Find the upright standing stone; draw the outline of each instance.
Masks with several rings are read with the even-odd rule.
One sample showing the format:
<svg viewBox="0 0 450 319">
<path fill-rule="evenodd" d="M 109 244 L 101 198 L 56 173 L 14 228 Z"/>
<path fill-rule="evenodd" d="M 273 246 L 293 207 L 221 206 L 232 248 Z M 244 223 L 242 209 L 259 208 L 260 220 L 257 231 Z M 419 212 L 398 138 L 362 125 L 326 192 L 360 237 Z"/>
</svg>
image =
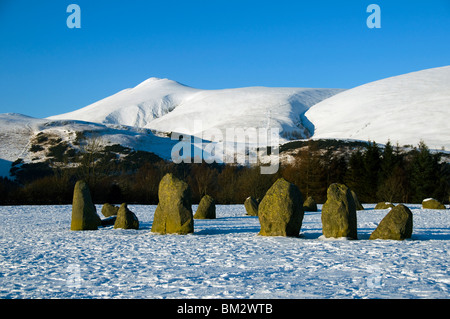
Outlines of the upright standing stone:
<svg viewBox="0 0 450 319">
<path fill-rule="evenodd" d="M 369 239 L 381 239 L 402 240 L 411 237 L 413 228 L 413 217 L 412 213 L 409 208 L 402 204 L 400 204 L 395 207 L 389 211 L 389 212 L 382 220 L 378 226 L 375 230 L 371 235 Z"/>
<path fill-rule="evenodd" d="M 249 197 L 245 200 L 244 204 L 245 210 L 246 208 L 247 215 L 252 216 L 258 216 L 258 209 L 259 203 L 253 197 Z"/>
<path fill-rule="evenodd" d="M 300 231 L 304 214 L 303 207 L 303 196 L 297 187 L 280 177 L 272 186 L 268 191 L 259 205 L 258 211 L 258 215 L 261 226 L 260 235 L 267 236 L 298 236 Z"/>
<path fill-rule="evenodd" d="M 323 235 L 328 238 L 336 238 L 345 237 L 353 239 L 357 239 L 357 219 L 355 203 L 348 187 L 342 184 L 331 184 L 327 191 L 327 200 L 322 209 L 322 214 L 321 218 L 322 222 Z"/>
<path fill-rule="evenodd" d="M 159 193 L 158 191 L 159 202 L 155 212 L 151 232 L 163 234 L 169 234 L 173 233 L 180 234 L 194 233 L 194 222 L 191 204 L 191 192 L 188 184 L 169 173 L 164 176 L 159 185 Z"/>
<path fill-rule="evenodd" d="M 96 209 L 92 201 L 90 191 L 87 184 L 83 181 L 78 181 L 75 186 L 74 190 L 72 207 L 71 230 L 77 231 L 84 230 L 97 230 L 99 225 L 101 227 L 101 220 L 96 211 Z"/>
<path fill-rule="evenodd" d="M 137 217 L 133 212 L 129 210 L 127 204 L 123 203 L 119 209 L 117 214 L 117 218 L 114 224 L 115 229 L 119 228 L 124 229 L 139 229 L 139 222 Z"/>
<path fill-rule="evenodd" d="M 208 195 L 205 195 L 201 200 L 199 204 L 196 212 L 194 216 L 194 219 L 215 219 L 216 217 L 216 211 L 215 202 L 214 198 Z"/>
</svg>

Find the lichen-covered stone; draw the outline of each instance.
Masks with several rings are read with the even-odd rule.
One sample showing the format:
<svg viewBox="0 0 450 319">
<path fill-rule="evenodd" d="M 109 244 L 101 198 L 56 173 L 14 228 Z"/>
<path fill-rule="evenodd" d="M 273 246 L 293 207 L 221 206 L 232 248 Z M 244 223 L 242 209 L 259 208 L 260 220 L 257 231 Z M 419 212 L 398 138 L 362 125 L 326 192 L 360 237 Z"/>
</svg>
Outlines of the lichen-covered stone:
<svg viewBox="0 0 450 319">
<path fill-rule="evenodd" d="M 355 203 L 348 187 L 342 184 L 331 184 L 327 191 L 327 202 L 323 205 L 321 218 L 323 235 L 328 238 L 335 238 L 346 237 L 352 239 L 357 239 L 357 220 Z"/>
<path fill-rule="evenodd" d="M 259 203 L 253 197 L 249 197 L 245 200 L 244 204 L 245 210 L 246 208 L 247 215 L 252 216 L 258 216 L 258 209 Z"/>
<path fill-rule="evenodd" d="M 199 204 L 196 212 L 194 216 L 194 219 L 215 219 L 216 217 L 216 211 L 215 202 L 214 198 L 208 195 L 205 195 L 201 200 Z"/>
<path fill-rule="evenodd" d="M 356 210 L 364 210 L 364 208 L 359 201 L 359 200 L 356 194 L 353 190 L 351 190 L 351 194 L 355 203 Z"/>
<path fill-rule="evenodd" d="M 428 199 L 423 200 L 422 204 L 422 208 L 425 209 L 446 209 L 445 205 L 440 202 L 437 200 L 432 198 L 428 198 Z"/>
<path fill-rule="evenodd" d="M 164 176 L 159 185 L 159 189 L 158 193 L 159 201 L 158 205 L 155 211 L 151 232 L 163 234 L 170 234 L 174 233 L 179 234 L 186 234 L 194 232 L 194 222 L 191 204 L 191 192 L 188 184 L 169 173 Z"/>
<path fill-rule="evenodd" d="M 101 212 L 104 217 L 106 217 L 117 216 L 119 208 L 119 207 L 112 205 L 108 203 L 105 203 L 102 208 Z"/>
<path fill-rule="evenodd" d="M 413 229 L 413 215 L 409 208 L 402 204 L 397 205 L 397 206 L 390 210 L 388 214 L 382 219 L 375 231 L 371 234 L 370 239 L 403 240 L 411 237 Z"/>
<path fill-rule="evenodd" d="M 300 231 L 304 215 L 303 206 L 303 196 L 297 187 L 280 177 L 267 192 L 258 207 L 258 215 L 261 226 L 260 235 L 265 236 L 298 236 Z"/>
<path fill-rule="evenodd" d="M 71 226 L 71 230 L 77 231 L 88 230 L 97 230 L 99 225 L 101 227 L 101 220 L 96 211 L 96 208 L 93 203 L 88 185 L 83 181 L 78 181 L 75 186 L 73 195 L 72 210 Z"/>
<path fill-rule="evenodd" d="M 305 201 L 303 204 L 303 210 L 306 211 L 313 212 L 317 212 L 317 204 L 312 196 L 309 196 Z"/>
<path fill-rule="evenodd" d="M 118 212 L 116 220 L 114 224 L 114 228 L 117 229 L 117 228 L 124 229 L 139 229 L 139 221 L 137 217 L 133 212 L 129 210 L 127 204 L 123 203 L 119 209 Z"/>
<path fill-rule="evenodd" d="M 378 203 L 377 203 L 374 209 L 376 210 L 383 209 L 394 208 L 395 206 L 395 205 L 389 202 L 380 202 Z"/>
</svg>

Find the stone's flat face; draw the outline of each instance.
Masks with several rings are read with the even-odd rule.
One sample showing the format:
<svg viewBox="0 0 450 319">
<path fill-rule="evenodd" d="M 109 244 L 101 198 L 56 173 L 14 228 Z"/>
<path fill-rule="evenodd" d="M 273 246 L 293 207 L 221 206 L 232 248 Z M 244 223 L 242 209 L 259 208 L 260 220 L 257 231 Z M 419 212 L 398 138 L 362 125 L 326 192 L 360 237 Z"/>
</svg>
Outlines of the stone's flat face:
<svg viewBox="0 0 450 319">
<path fill-rule="evenodd" d="M 372 234 L 371 233 L 370 239 L 403 240 L 411 237 L 413 229 L 413 215 L 410 209 L 402 204 L 400 204 L 395 207 L 383 218 L 378 226 Z"/>
<path fill-rule="evenodd" d="M 191 204 L 191 192 L 187 183 L 180 180 L 171 174 L 166 174 L 161 181 L 159 185 L 159 202 L 155 212 L 152 228 L 152 232 L 163 234 L 177 233 L 178 234 L 186 234 L 194 232 L 194 227 L 193 214 Z"/>
<path fill-rule="evenodd" d="M 119 209 L 118 212 L 116 220 L 114 224 L 115 229 L 119 228 L 124 229 L 139 229 L 139 222 L 137 217 L 134 213 L 129 210 L 127 204 L 123 203 Z"/>
<path fill-rule="evenodd" d="M 322 209 L 322 217 L 321 215 L 323 235 L 328 238 L 336 238 L 345 237 L 353 239 L 357 239 L 357 222 L 355 202 L 354 201 L 351 193 L 347 186 L 340 184 L 331 184 L 327 191 L 327 200 Z"/>
<path fill-rule="evenodd" d="M 216 217 L 215 199 L 208 195 L 205 195 L 201 200 L 199 204 L 196 212 L 194 216 L 194 219 L 215 219 Z"/>
<path fill-rule="evenodd" d="M 244 204 L 245 210 L 246 208 L 247 215 L 252 216 L 258 216 L 258 207 L 259 205 L 257 201 L 252 197 L 248 197 L 245 201 Z"/>
<path fill-rule="evenodd" d="M 101 227 L 101 220 L 96 211 L 96 209 L 92 201 L 89 188 L 87 184 L 83 181 L 78 181 L 75 186 L 73 196 L 72 209 L 71 230 L 79 231 L 84 230 L 97 230 L 99 225 Z"/>
<path fill-rule="evenodd" d="M 280 177 L 267 192 L 260 204 L 258 208 L 258 215 L 261 226 L 260 235 L 267 236 L 298 236 L 300 231 L 304 215 L 303 206 L 303 198 L 301 193 L 295 185 L 288 182 L 284 179 Z"/>
</svg>

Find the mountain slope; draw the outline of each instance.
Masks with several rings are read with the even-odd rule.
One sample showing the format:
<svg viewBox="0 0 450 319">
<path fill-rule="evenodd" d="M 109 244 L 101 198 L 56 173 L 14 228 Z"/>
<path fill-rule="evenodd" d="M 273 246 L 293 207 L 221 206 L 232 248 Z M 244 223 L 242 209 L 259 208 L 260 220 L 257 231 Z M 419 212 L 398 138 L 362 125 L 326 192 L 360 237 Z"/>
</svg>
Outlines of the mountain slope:
<svg viewBox="0 0 450 319">
<path fill-rule="evenodd" d="M 422 138 L 431 149 L 450 148 L 450 66 L 424 70 L 385 79 L 360 86 L 340 93 L 313 106 L 305 113 L 305 117 L 314 125 L 314 138 L 329 138 L 367 140 L 373 140 L 380 143 L 385 143 L 390 139 L 392 143 L 417 145 Z"/>
<path fill-rule="evenodd" d="M 299 137 L 307 138 L 310 134 L 302 121 L 302 115 L 313 105 L 343 90 L 336 89 L 275 88 L 256 87 L 216 90 L 202 90 L 188 87 L 174 81 L 164 79 L 150 78 L 134 88 L 125 90 L 86 107 L 73 112 L 50 117 L 49 119 L 69 119 L 111 124 L 117 124 L 142 127 L 164 132 L 176 131 L 193 135 L 199 135 L 204 130 L 215 128 L 223 130 L 227 128 L 266 128 L 269 122 L 272 127 L 278 127 L 285 137 L 293 135 Z M 194 120 L 201 124 L 201 129 L 194 127 Z"/>
<path fill-rule="evenodd" d="M 93 123 L 73 120 L 59 120 L 39 119 L 13 113 L 0 114 L 0 176 L 9 176 L 9 172 L 12 163 L 19 159 L 26 163 L 35 163 L 47 160 L 49 148 L 61 143 L 65 143 L 78 150 L 91 138 L 98 138 L 99 142 L 104 146 L 118 144 L 132 149 L 151 152 L 165 159 L 171 159 L 171 150 L 177 142 L 167 138 L 155 136 L 150 130 L 125 126 Z M 45 138 L 45 143 L 37 143 L 40 136 Z M 40 146 L 33 150 L 33 146 Z"/>
</svg>

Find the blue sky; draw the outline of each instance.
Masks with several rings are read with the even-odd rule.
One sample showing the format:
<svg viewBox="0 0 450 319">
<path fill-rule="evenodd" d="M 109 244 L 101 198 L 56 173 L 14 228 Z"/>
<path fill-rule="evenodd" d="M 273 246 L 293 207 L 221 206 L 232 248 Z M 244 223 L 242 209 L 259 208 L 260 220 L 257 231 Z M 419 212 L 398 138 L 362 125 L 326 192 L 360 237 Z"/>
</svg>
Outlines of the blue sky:
<svg viewBox="0 0 450 319">
<path fill-rule="evenodd" d="M 349 88 L 387 77 L 450 64 L 450 0 L 407 1 L 403 0 L 288 1 L 242 0 L 196 0 L 192 1 L 160 0 L 108 0 L 42 0 L 38 1 L 0 0 L 0 113 L 15 112 L 37 117 L 45 117 L 78 109 L 126 88 L 133 87 L 149 77 L 169 78 L 190 86 L 205 89 L 215 89 L 250 86 Z M 382 29 L 369 29 L 366 24 L 367 6 L 376 2 L 381 8 Z M 66 7 L 73 2 L 81 7 L 81 29 L 68 29 Z"/>
</svg>

